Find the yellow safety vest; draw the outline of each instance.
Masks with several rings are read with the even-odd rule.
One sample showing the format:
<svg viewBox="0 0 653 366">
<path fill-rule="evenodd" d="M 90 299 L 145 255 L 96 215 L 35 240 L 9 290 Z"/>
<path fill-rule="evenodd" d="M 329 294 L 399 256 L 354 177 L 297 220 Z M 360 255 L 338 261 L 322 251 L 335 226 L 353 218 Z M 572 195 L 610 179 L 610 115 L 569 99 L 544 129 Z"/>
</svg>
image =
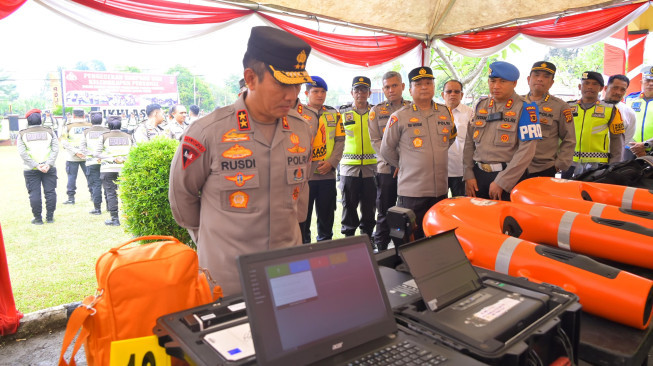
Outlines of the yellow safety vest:
<svg viewBox="0 0 653 366">
<path fill-rule="evenodd" d="M 322 113 L 318 121 L 318 128 L 313 141 L 312 156 L 312 161 L 321 161 L 328 160 L 332 154 L 335 143 L 335 137 L 345 137 L 345 132 L 342 125 L 341 114 L 334 110 L 330 110 L 323 106 L 322 109 Z"/>
<path fill-rule="evenodd" d="M 19 137 L 24 143 L 27 152 L 31 159 L 38 163 L 45 163 L 48 159 L 52 151 L 51 148 L 52 139 L 55 138 L 52 129 L 41 126 L 29 126 L 29 127 L 19 132 Z M 38 168 L 32 168 L 35 170 Z"/>
<path fill-rule="evenodd" d="M 369 121 L 369 105 L 368 112 L 362 115 L 353 110 L 347 110 L 341 111 L 343 123 L 343 127 L 345 131 L 345 142 L 343 154 L 340 164 L 347 165 L 369 165 L 377 163 L 376 155 L 370 140 L 368 123 Z"/>
<path fill-rule="evenodd" d="M 595 105 L 586 110 L 581 109 L 578 102 L 571 105 L 572 111 L 574 118 L 576 138 L 576 145 L 573 158 L 573 162 L 590 163 L 608 163 L 610 156 L 610 129 L 614 133 L 623 133 L 623 123 L 618 114 L 612 120 L 616 108 L 613 104 L 609 104 L 598 101 Z"/>
<path fill-rule="evenodd" d="M 635 133 L 633 139 L 637 142 L 642 142 L 653 138 L 653 100 L 644 100 L 641 93 L 640 96 L 629 101 L 628 105 L 635 111 L 636 121 Z"/>
</svg>

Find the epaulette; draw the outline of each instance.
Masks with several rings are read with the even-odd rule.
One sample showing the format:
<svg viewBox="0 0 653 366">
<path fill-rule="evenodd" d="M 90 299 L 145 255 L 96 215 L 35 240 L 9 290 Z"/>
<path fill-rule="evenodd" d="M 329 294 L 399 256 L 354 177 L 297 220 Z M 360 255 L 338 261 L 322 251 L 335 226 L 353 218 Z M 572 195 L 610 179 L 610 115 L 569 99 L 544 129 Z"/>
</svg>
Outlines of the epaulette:
<svg viewBox="0 0 653 366">
<path fill-rule="evenodd" d="M 478 101 L 477 101 L 474 110 L 475 108 L 475 112 L 477 112 L 479 107 L 481 103 L 482 102 L 489 99 L 489 97 L 487 96 L 484 96 L 480 97 Z"/>
<path fill-rule="evenodd" d="M 638 97 L 641 93 L 641 91 L 636 91 L 638 92 L 634 92 L 629 94 L 624 98 L 634 98 Z"/>
<path fill-rule="evenodd" d="M 566 101 L 566 103 L 571 104 L 569 105 L 577 104 L 578 100 L 568 100 L 570 101 Z"/>
<path fill-rule="evenodd" d="M 322 106 L 326 109 L 336 109 L 333 107 L 328 105 L 324 105 Z"/>
<path fill-rule="evenodd" d="M 352 108 L 352 104 L 350 103 L 348 104 L 342 105 L 337 109 L 340 111 L 347 110 L 351 110 Z"/>
</svg>

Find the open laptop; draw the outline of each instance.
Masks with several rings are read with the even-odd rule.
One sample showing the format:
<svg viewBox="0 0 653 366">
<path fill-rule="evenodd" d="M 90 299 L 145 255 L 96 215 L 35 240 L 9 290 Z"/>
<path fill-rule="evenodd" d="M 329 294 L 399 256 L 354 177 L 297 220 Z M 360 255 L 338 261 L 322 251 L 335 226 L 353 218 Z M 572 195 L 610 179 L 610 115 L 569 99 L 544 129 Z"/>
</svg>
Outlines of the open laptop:
<svg viewBox="0 0 653 366">
<path fill-rule="evenodd" d="M 481 344 L 494 340 L 504 342 L 546 313 L 547 295 L 490 280 L 483 282 L 472 266 L 455 235 L 454 229 L 437 235 L 425 238 L 400 246 L 399 251 L 403 261 L 407 265 L 428 310 L 423 313 L 423 320 L 430 323 L 436 328 L 449 328 L 464 337 Z"/>
<path fill-rule="evenodd" d="M 423 338 L 398 330 L 376 263 L 373 259 L 368 236 L 356 236 L 337 240 L 240 256 L 237 261 L 258 365 L 346 364 L 364 358 L 372 364 L 382 364 L 369 358 L 390 351 L 405 352 L 403 356 L 391 356 L 407 361 L 413 360 L 412 348 L 417 348 L 419 353 L 414 360 L 418 364 L 436 363 L 456 365 L 481 365 L 478 361 L 436 344 L 430 343 Z"/>
</svg>

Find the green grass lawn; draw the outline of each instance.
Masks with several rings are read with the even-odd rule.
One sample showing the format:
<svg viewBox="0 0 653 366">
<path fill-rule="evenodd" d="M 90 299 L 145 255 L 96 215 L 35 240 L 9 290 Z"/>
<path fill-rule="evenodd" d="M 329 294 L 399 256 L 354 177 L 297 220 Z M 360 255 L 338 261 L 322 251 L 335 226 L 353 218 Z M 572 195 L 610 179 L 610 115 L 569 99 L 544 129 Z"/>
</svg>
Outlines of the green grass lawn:
<svg viewBox="0 0 653 366">
<path fill-rule="evenodd" d="M 95 293 L 95 260 L 103 253 L 113 246 L 128 240 L 131 236 L 124 232 L 123 227 L 111 227 L 104 225 L 104 220 L 109 217 L 108 213 L 98 216 L 88 214 L 93 207 L 85 178 L 80 172 L 78 176 L 76 201 L 76 205 L 65 205 L 61 204 L 67 199 L 66 188 L 65 158 L 62 152 L 57 159 L 57 208 L 54 215 L 55 223 L 38 226 L 30 224 L 32 216 L 23 175 L 22 161 L 15 146 L 1 146 L 0 151 L 0 163 L 3 167 L 0 176 L 0 217 L 12 286 L 17 308 L 21 312 L 26 313 L 54 306 L 81 300 L 86 296 Z M 42 213 L 45 219 L 45 207 Z M 102 211 L 106 208 L 103 203 Z"/>
<path fill-rule="evenodd" d="M 75 205 L 62 205 L 67 198 L 66 192 L 67 176 L 65 172 L 65 157 L 62 151 L 57 159 L 57 208 L 54 215 L 55 223 L 38 226 L 30 224 L 32 217 L 23 175 L 22 161 L 15 146 L 0 146 L 0 163 L 3 168 L 0 177 L 0 219 L 13 291 L 18 311 L 26 313 L 54 306 L 82 300 L 85 296 L 94 294 L 96 285 L 95 272 L 95 263 L 98 257 L 109 249 L 130 239 L 131 235 L 125 232 L 123 227 L 106 226 L 103 221 L 109 217 L 103 202 L 103 215 L 99 216 L 91 215 L 87 212 L 93 209 L 85 178 L 80 171 L 78 175 L 76 201 Z M 341 238 L 340 229 L 341 205 L 338 205 L 335 213 L 334 238 Z M 311 228 L 313 240 L 317 234 L 315 214 L 314 212 Z"/>
</svg>

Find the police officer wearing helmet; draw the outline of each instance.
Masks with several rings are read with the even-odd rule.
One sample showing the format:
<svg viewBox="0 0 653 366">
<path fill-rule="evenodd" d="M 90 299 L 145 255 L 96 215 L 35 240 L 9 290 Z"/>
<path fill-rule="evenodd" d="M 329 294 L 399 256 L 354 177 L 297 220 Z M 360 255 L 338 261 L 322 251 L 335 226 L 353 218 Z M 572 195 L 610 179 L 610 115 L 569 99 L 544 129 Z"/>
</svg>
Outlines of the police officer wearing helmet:
<svg viewBox="0 0 653 366">
<path fill-rule="evenodd" d="M 571 110 L 566 102 L 549 94 L 549 90 L 553 84 L 556 71 L 556 67 L 552 62 L 540 61 L 533 64 L 531 71 L 527 79 L 530 91 L 524 98 L 528 102 L 535 102 L 538 106 L 542 136 L 542 140 L 537 143 L 535 155 L 527 170 L 529 178 L 543 176 L 554 177 L 556 173 L 563 172 L 569 168 L 572 161 L 576 140 L 573 118 Z"/>
<path fill-rule="evenodd" d="M 86 161 L 87 175 L 91 189 L 91 198 L 95 208 L 88 213 L 95 215 L 101 215 L 102 191 L 102 182 L 100 178 L 100 159 L 94 156 L 97 145 L 104 133 L 110 130 L 102 125 L 103 119 L 102 112 L 96 111 L 90 113 L 90 120 L 92 126 L 84 131 L 81 143 L 81 148 L 86 157 Z"/>
<path fill-rule="evenodd" d="M 73 119 L 64 126 L 61 138 L 61 145 L 67 153 L 66 160 L 66 172 L 68 176 L 67 189 L 68 200 L 63 204 L 75 204 L 76 184 L 77 176 L 80 168 L 86 179 L 89 186 L 89 192 L 92 194 L 86 173 L 86 157 L 81 148 L 81 142 L 84 130 L 92 125 L 86 121 L 83 109 L 73 109 Z"/>
<path fill-rule="evenodd" d="M 313 209 L 314 205 L 317 221 L 317 234 L 316 241 L 331 240 L 333 235 L 334 212 L 335 212 L 337 195 L 335 170 L 342 156 L 345 136 L 340 113 L 333 108 L 324 104 L 328 90 L 327 83 L 320 76 L 311 76 L 312 82 L 307 84 L 305 93 L 308 99 L 308 103 L 299 107 L 304 114 L 312 129 L 316 131 L 313 141 L 311 159 L 313 163 L 313 174 L 309 181 L 309 194 L 306 220 L 300 224 L 304 243 L 310 243 L 312 238 L 310 229 Z"/>
<path fill-rule="evenodd" d="M 410 209 L 414 212 L 418 226 L 414 233 L 416 240 L 425 236 L 421 224 L 426 213 L 434 204 L 447 197 L 448 189 L 448 149 L 455 140 L 457 133 L 452 114 L 447 106 L 434 102 L 435 88 L 433 72 L 430 67 L 418 67 L 409 72 L 410 92 L 414 102 L 392 114 L 385 129 L 381 146 L 381 155 L 390 165 L 400 167 L 398 175 L 398 206 Z"/>
<path fill-rule="evenodd" d="M 360 231 L 372 238 L 374 228 L 376 221 L 374 216 L 376 207 L 376 189 L 374 176 L 377 162 L 374 148 L 371 143 L 369 132 L 369 112 L 371 107 L 367 101 L 371 94 L 370 90 L 371 82 L 369 78 L 362 76 L 358 76 L 353 79 L 351 93 L 354 99 L 353 104 L 340 107 L 345 133 L 345 144 L 342 158 L 340 164 L 340 188 L 342 192 L 342 201 L 343 207 L 341 223 L 341 232 L 347 236 L 355 236 L 356 230 L 360 226 Z M 358 210 L 360 204 L 361 217 L 359 219 Z"/>
<path fill-rule="evenodd" d="M 535 103 L 527 103 L 514 91 L 519 77 L 519 70 L 509 62 L 498 61 L 490 64 L 488 83 L 491 97 L 480 100 L 476 106 L 474 117 L 468 129 L 463 154 L 464 177 L 467 196 L 509 201 L 511 189 L 521 180 L 525 178 L 527 168 L 535 155 L 537 141 L 541 139 L 541 132 L 537 107 Z"/>
<path fill-rule="evenodd" d="M 189 126 L 171 163 L 169 195 L 173 216 L 179 225 L 187 229 L 196 243 L 200 265 L 209 269 L 213 277 L 222 288 L 225 296 L 241 292 L 235 258 L 242 254 L 302 244 L 298 215 L 298 200 L 310 176 L 311 143 L 313 138 L 308 122 L 290 111 L 296 104 L 301 85 L 312 80 L 305 69 L 311 46 L 293 35 L 272 27 L 254 27 L 251 31 L 246 53 L 243 59 L 244 75 L 247 89 L 235 103 L 215 110 Z"/>
<path fill-rule="evenodd" d="M 576 140 L 572 166 L 562 177 L 570 177 L 579 175 L 586 171 L 595 169 L 602 165 L 622 161 L 622 155 L 624 147 L 624 137 L 625 127 L 620 113 L 617 107 L 613 104 L 602 102 L 599 97 L 604 85 L 604 79 L 600 73 L 588 71 L 583 73 L 579 87 L 581 94 L 580 100 L 569 103 L 574 117 Z"/>
<path fill-rule="evenodd" d="M 17 140 L 18 152 L 23 160 L 25 181 L 34 218 L 31 223 L 37 225 L 43 225 L 42 212 L 41 185 L 42 186 L 46 202 L 46 221 L 50 223 L 54 222 L 53 215 L 56 208 L 56 191 L 57 177 L 55 163 L 59 150 L 58 141 L 52 129 L 41 125 L 41 110 L 33 109 L 26 113 L 25 117 L 28 123 L 28 127 L 20 131 Z"/>
<path fill-rule="evenodd" d="M 388 209 L 396 205 L 397 201 L 397 188 L 396 167 L 390 165 L 380 156 L 381 143 L 386 126 L 391 114 L 411 103 L 403 99 L 402 95 L 405 85 L 402 81 L 401 74 L 395 71 L 389 71 L 382 76 L 383 92 L 387 100 L 371 108 L 369 116 L 369 127 L 370 139 L 374 149 L 377 153 L 377 164 L 375 177 L 376 189 L 376 206 L 377 210 L 376 227 L 374 234 L 374 242 L 379 250 L 386 250 L 390 241 L 390 229 L 386 220 L 386 214 Z"/>
<path fill-rule="evenodd" d="M 119 226 L 120 224 L 118 213 L 117 179 L 127 158 L 133 142 L 129 134 L 121 131 L 121 116 L 111 115 L 107 117 L 107 124 L 109 131 L 101 135 L 96 148 L 94 156 L 101 159 L 100 174 L 101 181 L 106 194 L 107 204 L 107 209 L 110 214 L 110 219 L 106 220 L 105 224 L 111 226 Z"/>
</svg>

